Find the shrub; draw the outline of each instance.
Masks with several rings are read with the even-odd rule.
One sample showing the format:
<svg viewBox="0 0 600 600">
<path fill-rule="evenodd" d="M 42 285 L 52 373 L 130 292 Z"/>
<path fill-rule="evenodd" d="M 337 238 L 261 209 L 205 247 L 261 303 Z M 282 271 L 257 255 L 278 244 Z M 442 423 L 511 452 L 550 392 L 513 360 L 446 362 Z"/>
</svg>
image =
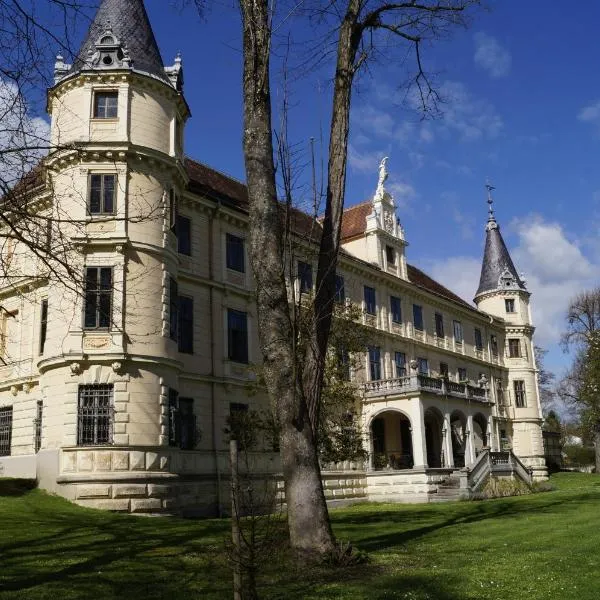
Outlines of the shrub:
<svg viewBox="0 0 600 600">
<path fill-rule="evenodd" d="M 563 448 L 563 452 L 565 456 L 565 466 L 583 466 L 590 465 L 595 463 L 595 449 L 592 447 L 576 445 L 565 445 Z"/>
<path fill-rule="evenodd" d="M 532 493 L 531 488 L 524 482 L 519 480 L 490 478 L 480 492 L 473 498 L 478 499 L 487 499 L 523 495 Z"/>
</svg>

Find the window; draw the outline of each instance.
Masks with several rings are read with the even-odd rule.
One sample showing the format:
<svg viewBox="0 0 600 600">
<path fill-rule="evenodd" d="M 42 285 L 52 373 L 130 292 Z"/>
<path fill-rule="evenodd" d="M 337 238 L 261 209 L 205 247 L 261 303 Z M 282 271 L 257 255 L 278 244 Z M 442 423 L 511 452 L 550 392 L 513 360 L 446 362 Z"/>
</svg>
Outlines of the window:
<svg viewBox="0 0 600 600">
<path fill-rule="evenodd" d="M 193 298 L 185 296 L 179 296 L 179 326 L 178 348 L 179 352 L 193 354 L 194 323 L 193 320 Z"/>
<path fill-rule="evenodd" d="M 368 286 L 364 286 L 364 294 L 365 310 L 367 314 L 376 315 L 376 292 L 374 288 Z"/>
<path fill-rule="evenodd" d="M 463 331 L 461 322 L 459 321 L 454 320 L 453 325 L 454 339 L 456 343 L 461 344 L 463 343 Z"/>
<path fill-rule="evenodd" d="M 350 358 L 349 353 L 346 347 L 342 345 L 341 347 L 337 348 L 338 375 L 342 380 L 346 381 L 350 381 Z"/>
<path fill-rule="evenodd" d="M 115 174 L 91 174 L 89 178 L 89 199 L 88 204 L 89 214 L 93 215 L 114 214 L 116 202 L 116 182 L 117 178 Z"/>
<path fill-rule="evenodd" d="M 413 304 L 413 320 L 415 330 L 423 331 L 423 313 L 422 306 Z"/>
<path fill-rule="evenodd" d="M 313 279 L 312 270 L 312 266 L 308 263 L 302 261 L 298 261 L 298 277 L 300 289 L 300 293 L 308 293 L 312 291 Z"/>
<path fill-rule="evenodd" d="M 170 277 L 169 284 L 169 304 L 170 308 L 169 317 L 170 317 L 169 324 L 169 335 L 171 339 L 177 341 L 178 337 L 179 323 L 179 308 L 178 285 L 177 281 L 172 277 Z"/>
<path fill-rule="evenodd" d="M 226 236 L 226 265 L 227 269 L 233 270 L 241 273 L 245 273 L 244 239 L 228 233 Z"/>
<path fill-rule="evenodd" d="M 37 453 L 41 449 L 42 437 L 42 430 L 43 408 L 43 401 L 39 400 L 36 407 L 36 417 L 34 420 L 34 452 Z"/>
<path fill-rule="evenodd" d="M 335 302 L 339 304 L 345 304 L 345 284 L 344 277 L 340 275 L 336 275 L 335 286 Z"/>
<path fill-rule="evenodd" d="M 505 299 L 505 308 L 507 313 L 514 313 L 515 311 L 515 303 L 514 299 Z"/>
<path fill-rule="evenodd" d="M 87 329 L 110 328 L 112 311 L 112 299 L 113 287 L 112 283 L 113 275 L 111 267 L 87 267 L 86 271 L 85 294 L 84 323 L 84 327 Z"/>
<path fill-rule="evenodd" d="M 386 245 L 386 257 L 387 265 L 390 266 L 394 266 L 396 262 L 396 252 L 394 248 L 388 245 Z"/>
<path fill-rule="evenodd" d="M 508 342 L 509 357 L 512 358 L 517 358 L 521 356 L 520 347 L 520 340 L 518 339 L 509 339 Z"/>
<path fill-rule="evenodd" d="M 94 94 L 94 106 L 93 117 L 96 119 L 114 119 L 118 117 L 118 92 L 112 91 L 96 91 Z"/>
<path fill-rule="evenodd" d="M 449 368 L 447 363 L 440 362 L 440 376 L 447 379 L 449 375 Z"/>
<path fill-rule="evenodd" d="M 169 191 L 169 226 L 173 234 L 177 235 L 177 226 L 178 204 L 178 199 L 176 195 L 175 191 L 172 187 Z"/>
<path fill-rule="evenodd" d="M 479 351 L 483 351 L 483 339 L 481 330 L 479 328 L 475 328 L 474 331 L 475 345 L 475 349 Z"/>
<path fill-rule="evenodd" d="M 429 367 L 428 360 L 424 358 L 417 358 L 418 369 L 418 373 L 421 375 L 428 376 L 429 374 Z"/>
<path fill-rule="evenodd" d="M 406 356 L 404 352 L 395 351 L 395 363 L 396 377 L 402 377 L 406 376 Z"/>
<path fill-rule="evenodd" d="M 228 422 L 231 439 L 234 439 L 238 441 L 238 450 L 244 450 L 250 447 L 253 441 L 253 433 L 248 420 L 248 416 L 249 408 L 247 404 L 241 403 L 230 403 L 230 412 Z"/>
<path fill-rule="evenodd" d="M 439 313 L 435 313 L 435 326 L 436 336 L 440 338 L 444 338 L 445 335 L 444 330 L 444 326 L 443 315 Z"/>
<path fill-rule="evenodd" d="M 13 421 L 13 409 L 11 405 L 10 407 L 0 407 L 0 456 L 11 456 L 11 451 L 12 425 Z"/>
<path fill-rule="evenodd" d="M 371 346 L 368 348 L 369 362 L 369 366 L 370 380 L 372 381 L 381 380 L 381 364 L 380 347 Z"/>
<path fill-rule="evenodd" d="M 504 392 L 501 380 L 497 379 L 499 380 L 496 380 L 496 399 L 498 403 L 498 404 L 503 406 L 505 405 Z"/>
<path fill-rule="evenodd" d="M 515 380 L 513 383 L 514 388 L 515 402 L 515 406 L 518 408 L 522 408 L 526 407 L 526 403 L 525 386 L 523 380 Z"/>
<path fill-rule="evenodd" d="M 177 390 L 169 389 L 169 445 L 173 447 L 178 447 L 185 450 L 189 450 L 194 448 L 196 444 L 196 419 L 193 410 L 194 399 L 179 397 Z"/>
<path fill-rule="evenodd" d="M 47 333 L 48 309 L 48 299 L 43 299 L 41 303 L 40 324 L 40 335 L 39 354 L 43 356 L 46 339 Z"/>
<path fill-rule="evenodd" d="M 491 334 L 493 335 L 490 335 L 490 342 L 491 350 L 492 354 L 496 357 L 498 356 L 498 343 L 496 335 Z"/>
<path fill-rule="evenodd" d="M 240 363 L 248 363 L 248 338 L 247 313 L 234 310 L 228 309 L 227 315 L 228 321 L 228 356 L 229 360 Z"/>
<path fill-rule="evenodd" d="M 77 444 L 81 446 L 111 444 L 113 432 L 113 384 L 98 384 L 96 385 L 79 385 L 78 404 L 78 419 Z"/>
<path fill-rule="evenodd" d="M 463 382 L 467 380 L 467 372 L 466 368 L 460 367 L 459 367 L 457 371 L 457 375 L 458 379 L 459 382 Z"/>
<path fill-rule="evenodd" d="M 177 222 L 176 227 L 178 249 L 178 253 L 189 256 L 191 255 L 191 219 L 182 215 L 178 214 L 176 218 Z"/>
<path fill-rule="evenodd" d="M 394 296 L 390 296 L 390 309 L 392 318 L 392 322 L 398 324 L 402 322 L 401 306 L 401 302 L 400 298 Z"/>
</svg>

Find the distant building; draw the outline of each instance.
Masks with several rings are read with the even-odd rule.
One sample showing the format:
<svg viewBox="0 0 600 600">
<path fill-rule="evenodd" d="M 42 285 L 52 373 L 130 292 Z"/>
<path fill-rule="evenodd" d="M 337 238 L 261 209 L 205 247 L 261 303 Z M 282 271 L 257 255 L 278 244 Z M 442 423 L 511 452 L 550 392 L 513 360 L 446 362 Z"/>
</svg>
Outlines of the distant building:
<svg viewBox="0 0 600 600">
<path fill-rule="evenodd" d="M 142 0 L 103 0 L 74 65 L 57 60 L 54 85 L 47 93 L 54 149 L 28 193 L 42 215 L 55 216 L 62 229 L 51 233 L 74 240 L 79 250 L 71 265 L 85 276 L 80 290 L 46 284 L 41 263 L 19 245 L 4 248 L 8 272 L 1 280 L 0 475 L 37 477 L 41 486 L 87 506 L 134 512 L 170 511 L 196 508 L 208 514 L 227 500 L 227 417 L 233 412 L 267 404 L 264 393 L 249 390 L 253 363 L 260 363 L 252 276 L 247 254 L 248 228 L 247 192 L 243 184 L 184 156 L 184 127 L 190 112 L 184 97 L 181 60 L 164 67 Z M 546 477 L 529 292 L 513 265 L 492 210 L 488 219 L 480 284 L 472 306 L 406 261 L 406 239 L 386 184 L 385 160 L 373 199 L 345 210 L 343 225 L 343 251 L 339 263 L 337 300 L 362 306 L 362 323 L 372 328 L 373 342 L 349 376 L 365 390 L 361 413 L 369 464 L 337 466 L 352 473 L 324 472 L 327 498 L 361 497 L 425 501 L 432 498 L 452 473 L 473 466 L 485 452 L 513 451 L 538 479 Z M 294 213 L 299 254 L 289 275 L 290 297 L 313 290 L 315 266 L 312 241 L 319 233 L 319 224 L 303 213 Z M 278 471 L 277 454 L 264 452 L 260 469 L 265 472 Z M 12 272 L 38 274 L 13 278 Z"/>
</svg>

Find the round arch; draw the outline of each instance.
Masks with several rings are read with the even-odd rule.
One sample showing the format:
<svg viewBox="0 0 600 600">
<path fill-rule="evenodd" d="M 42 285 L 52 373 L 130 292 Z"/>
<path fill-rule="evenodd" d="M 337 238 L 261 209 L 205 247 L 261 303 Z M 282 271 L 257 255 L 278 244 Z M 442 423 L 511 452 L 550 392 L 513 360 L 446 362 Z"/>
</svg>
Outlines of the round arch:
<svg viewBox="0 0 600 600">
<path fill-rule="evenodd" d="M 456 410 L 451 413 L 450 420 L 450 434 L 451 436 L 454 467 L 461 468 L 465 466 L 465 457 L 467 441 L 466 431 L 467 423 L 466 416 L 460 410 Z"/>
<path fill-rule="evenodd" d="M 444 418 L 440 410 L 434 407 L 430 407 L 425 410 L 424 417 L 425 436 L 427 455 L 427 463 L 430 468 L 442 468 L 444 465 L 444 451 L 443 438 Z"/>
<path fill-rule="evenodd" d="M 489 446 L 488 431 L 488 425 L 486 417 L 482 413 L 478 413 L 473 416 L 473 441 L 476 457 L 485 448 Z"/>
<path fill-rule="evenodd" d="M 414 465 L 412 440 L 412 429 L 410 417 L 404 411 L 394 408 L 385 408 L 373 414 L 368 423 L 368 428 L 370 439 L 371 468 L 378 470 L 409 469 Z"/>
</svg>

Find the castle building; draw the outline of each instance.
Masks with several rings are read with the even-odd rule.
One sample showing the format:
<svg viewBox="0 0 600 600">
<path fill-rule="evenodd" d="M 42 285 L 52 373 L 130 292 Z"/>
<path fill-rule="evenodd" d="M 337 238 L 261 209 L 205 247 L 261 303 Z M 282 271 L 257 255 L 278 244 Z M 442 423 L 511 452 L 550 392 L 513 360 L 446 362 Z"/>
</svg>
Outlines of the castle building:
<svg viewBox="0 0 600 600">
<path fill-rule="evenodd" d="M 53 279 L 40 256 L 1 229 L 4 271 L 0 278 L 0 476 L 36 477 L 40 486 L 86 506 L 133 512 L 170 512 L 192 509 L 211 514 L 227 503 L 227 418 L 234 413 L 267 404 L 265 393 L 255 381 L 253 366 L 261 363 L 252 275 L 248 259 L 248 205 L 245 185 L 184 156 L 184 130 L 190 111 L 184 97 L 182 61 L 165 68 L 142 0 L 103 0 L 73 65 L 57 57 L 54 85 L 47 93 L 53 150 L 20 193 L 40 218 L 48 249 L 74 278 Z M 365 396 L 360 409 L 368 461 L 324 466 L 323 478 L 327 497 L 430 501 L 453 473 L 473 474 L 503 464 L 524 477 L 546 477 L 528 290 L 514 267 L 492 211 L 488 220 L 480 285 L 472 306 L 406 261 L 406 241 L 393 200 L 386 188 L 387 170 L 383 160 L 374 198 L 344 211 L 337 300 L 358 305 L 373 340 L 349 375 Z M 310 243 L 319 235 L 319 222 L 296 211 L 293 226 L 299 247 L 290 279 L 290 294 L 311 291 L 316 266 Z M 261 473 L 278 473 L 278 454 L 264 450 L 254 457 Z"/>
</svg>

